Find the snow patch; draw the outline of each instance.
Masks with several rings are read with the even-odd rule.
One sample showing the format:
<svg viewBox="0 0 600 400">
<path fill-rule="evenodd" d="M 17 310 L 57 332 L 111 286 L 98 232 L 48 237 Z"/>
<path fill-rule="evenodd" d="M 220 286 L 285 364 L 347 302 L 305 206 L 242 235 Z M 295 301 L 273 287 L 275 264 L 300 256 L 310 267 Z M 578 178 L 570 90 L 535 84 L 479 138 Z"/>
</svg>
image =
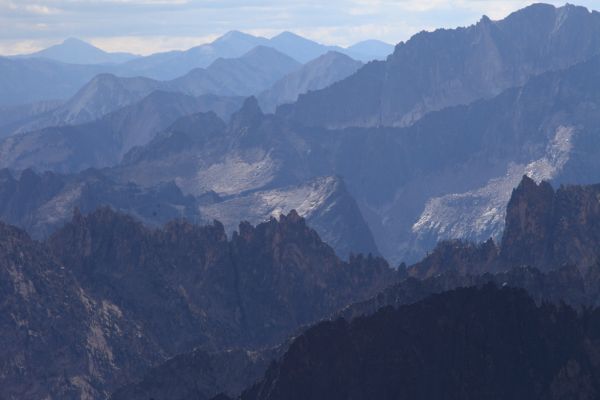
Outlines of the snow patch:
<svg viewBox="0 0 600 400">
<path fill-rule="evenodd" d="M 337 191 L 339 183 L 338 179 L 334 177 L 320 177 L 301 185 L 256 192 L 219 203 L 199 207 L 203 217 L 210 219 L 216 219 L 222 222 L 229 233 L 235 230 L 240 221 L 245 220 L 255 224 L 266 221 L 271 217 L 277 218 L 282 214 L 286 214 L 294 208 L 301 217 L 309 218 L 318 210 L 331 206 L 330 201 L 331 196 Z"/>
<path fill-rule="evenodd" d="M 510 164 L 505 175 L 492 179 L 483 187 L 463 193 L 452 194 L 430 199 L 427 203 L 423 212 L 411 230 L 421 239 L 428 237 L 434 237 L 437 241 L 447 239 L 464 239 L 476 241 L 485 240 L 490 237 L 499 238 L 503 230 L 507 203 L 510 199 L 512 191 L 520 182 L 524 174 L 538 182 L 545 180 L 550 180 L 560 172 L 569 159 L 573 145 L 574 128 L 561 126 L 556 131 L 554 136 L 547 146 L 544 156 L 525 165 L 521 164 Z"/>
<path fill-rule="evenodd" d="M 223 162 L 215 163 L 204 169 L 200 169 L 194 179 L 194 186 L 198 187 L 197 192 L 206 192 L 212 190 L 221 195 L 235 195 L 246 191 L 258 189 L 264 186 L 273 180 L 280 164 L 273 160 L 270 154 L 269 154 L 254 160 L 246 160 L 238 155 L 232 155 L 227 157 Z"/>
</svg>

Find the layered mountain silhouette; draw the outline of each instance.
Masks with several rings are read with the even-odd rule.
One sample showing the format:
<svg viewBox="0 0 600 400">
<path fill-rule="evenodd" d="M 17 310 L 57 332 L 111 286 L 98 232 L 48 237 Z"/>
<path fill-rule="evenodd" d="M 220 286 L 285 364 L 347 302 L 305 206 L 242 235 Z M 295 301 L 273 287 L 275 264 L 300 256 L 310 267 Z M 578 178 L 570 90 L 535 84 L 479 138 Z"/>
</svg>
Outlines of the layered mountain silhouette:
<svg viewBox="0 0 600 400">
<path fill-rule="evenodd" d="M 370 107 L 352 111 L 353 92 L 366 99 L 380 77 L 406 76 L 406 90 L 421 81 L 403 72 L 410 57 L 393 56 L 385 62 L 371 63 L 325 89 L 313 91 L 271 117 L 254 107 L 247 107 L 248 124 L 232 121 L 213 133 L 210 122 L 204 135 L 201 120 L 193 130 L 210 141 L 194 143 L 193 150 L 180 145 L 180 150 L 162 153 L 160 140 L 133 151 L 114 171 L 114 180 L 132 181 L 143 186 L 174 180 L 183 191 L 197 196 L 213 191 L 220 196 L 244 196 L 254 191 L 269 191 L 309 185 L 314 179 L 336 176 L 342 178 L 375 239 L 378 251 L 393 262 L 415 263 L 440 240 L 463 238 L 477 242 L 492 237 L 499 241 L 504 223 L 504 211 L 511 192 L 524 174 L 556 184 L 599 182 L 596 132 L 597 116 L 592 105 L 597 103 L 599 61 L 596 49 L 597 14 L 578 7 L 534 5 L 496 22 L 485 19 L 470 28 L 422 33 L 397 47 L 396 54 L 412 53 L 424 68 L 409 69 L 415 74 L 435 68 L 441 54 L 460 55 L 461 70 L 449 61 L 448 77 L 482 89 L 489 80 L 499 87 L 475 93 L 463 101 L 458 94 L 448 95 L 452 102 L 434 106 L 407 127 L 373 127 L 334 129 L 312 126 L 315 121 L 310 115 L 297 119 L 285 110 L 299 110 L 305 100 L 361 79 L 369 87 L 348 89 L 352 91 L 315 108 L 331 117 L 328 107 L 338 104 L 354 118 Z M 272 95 L 310 90 L 310 82 L 324 82 L 344 69 L 336 66 L 330 76 L 328 65 L 355 64 L 339 55 L 328 54 L 296 70 L 258 97 L 259 103 Z M 1 146 L 11 149 L 3 166 L 19 169 L 31 167 L 70 171 L 89 166 L 114 166 L 129 147 L 119 145 L 118 158 L 86 157 L 86 165 L 51 163 L 31 149 L 38 140 L 30 136 L 21 148 L 8 144 L 18 139 L 8 138 Z M 198 73 L 196 82 L 216 83 L 207 68 L 175 81 L 186 82 Z M 104 104 L 117 104 L 135 91 L 116 92 Z M 492 71 L 484 83 L 472 79 L 466 71 Z M 498 54 L 498 68 L 489 69 L 482 55 Z M 257 47 L 248 54 L 269 53 L 290 60 L 270 47 Z M 180 88 L 169 87 L 164 90 L 185 90 L 199 94 L 191 83 L 181 83 Z M 154 137 L 154 132 L 131 144 L 143 145 Z M 237 67 L 245 57 L 221 61 Z M 534 26 L 536 35 L 517 34 Z M 457 103 L 453 101 L 471 104 L 430 111 Z M 90 141 L 94 148 L 108 148 L 107 144 Z M 395 89 L 389 92 L 401 96 L 411 91 Z M 344 63 L 327 64 L 326 59 L 344 60 Z M 578 31 L 577 46 L 568 46 Z M 429 96 L 419 88 L 415 98 Z M 445 85 L 430 82 L 437 91 Z M 378 65 L 385 65 L 389 72 L 379 71 Z M 110 144 L 113 136 L 103 135 L 105 141 Z M 274 76 L 269 66 L 264 76 Z M 254 212 L 246 217 L 251 219 L 262 212 Z M 388 107 L 377 99 L 377 107 Z"/>
<path fill-rule="evenodd" d="M 310 145 L 309 139 L 291 130 L 276 116 L 263 114 L 254 98 L 249 98 L 227 125 L 213 114 L 199 114 L 179 119 L 166 133 L 161 135 L 147 145 L 132 149 L 125 157 L 121 164 L 109 171 L 114 180 L 135 182 L 143 186 L 152 186 L 174 180 L 185 193 L 204 197 L 200 212 L 207 217 L 222 220 L 229 232 L 235 228 L 240 217 L 256 223 L 295 209 L 311 223 L 325 240 L 344 258 L 352 252 L 379 253 L 369 228 L 356 202 L 341 178 L 334 175 L 320 175 L 323 161 L 317 153 L 312 154 L 305 152 Z"/>
<path fill-rule="evenodd" d="M 600 59 L 596 57 L 562 71 L 550 72 L 534 77 L 524 87 L 509 89 L 494 98 L 430 113 L 413 125 L 403 128 L 352 128 L 336 130 L 304 126 L 276 115 L 265 115 L 251 100 L 220 133 L 211 133 L 212 123 L 199 121 L 184 135 L 169 135 L 131 152 L 115 170 L 120 179 L 131 180 L 147 186 L 175 178 L 184 192 L 198 195 L 210 191 L 226 196 L 239 195 L 251 191 L 290 187 L 322 176 L 338 176 L 342 178 L 373 233 L 378 250 L 395 263 L 417 261 L 440 240 L 463 238 L 477 242 L 502 236 L 505 209 L 512 190 L 525 174 L 538 181 L 585 183 L 598 181 L 597 116 L 590 104 L 598 104 Z M 202 138 L 191 147 L 187 145 L 161 152 L 162 140 L 172 146 L 176 140 L 195 137 Z"/>
<path fill-rule="evenodd" d="M 229 240 L 220 222 L 202 227 L 181 221 L 173 222 L 160 229 L 149 229 L 133 218 L 104 208 L 86 216 L 76 213 L 73 220 L 43 243 L 32 241 L 23 231 L 1 224 L 0 252 L 3 298 L 9 299 L 4 308 L 8 317 L 0 322 L 4 351 L 0 389 L 3 397 L 21 396 L 63 398 L 104 397 L 108 391 L 136 378 L 147 368 L 164 359 L 200 346 L 212 353 L 233 347 L 272 345 L 279 343 L 301 326 L 317 320 L 346 304 L 369 297 L 397 279 L 397 275 L 381 258 L 355 258 L 342 263 L 295 212 L 255 227 L 245 222 Z"/>
<path fill-rule="evenodd" d="M 185 196 L 173 182 L 150 188 L 141 188 L 133 184 L 120 184 L 112 181 L 96 170 L 88 170 L 76 175 L 62 175 L 50 172 L 38 173 L 31 170 L 25 170 L 17 176 L 12 171 L 0 170 L 0 220 L 26 230 L 34 239 L 44 239 L 71 220 L 75 210 L 85 213 L 91 212 L 102 206 L 109 206 L 113 209 L 135 216 L 148 225 L 159 226 L 174 219 L 185 218 L 191 221 L 202 221 L 197 200 L 190 196 Z"/>
<path fill-rule="evenodd" d="M 272 85 L 280 78 L 299 68 L 301 64 L 292 58 L 272 48 L 264 46 L 257 46 L 239 58 L 229 59 L 218 59 L 205 69 L 194 69 L 185 75 L 167 83 L 167 87 L 186 93 L 197 95 L 208 93 L 224 95 L 232 95 L 249 96 L 264 90 Z"/>
<path fill-rule="evenodd" d="M 224 97 L 247 96 L 260 92 L 270 87 L 275 81 L 298 68 L 301 64 L 271 48 L 259 46 L 238 58 L 232 59 L 218 59 L 206 69 L 199 68 L 191 71 L 185 75 L 170 81 L 159 81 L 142 77 L 124 78 L 109 74 L 98 74 L 69 99 L 47 113 L 37 112 L 28 120 L 22 121 L 20 125 L 10 124 L 5 128 L 4 135 L 27 132 L 48 127 L 79 124 L 94 121 L 109 113 L 134 104 L 155 91 L 164 91 L 195 96 L 211 95 Z"/>
<path fill-rule="evenodd" d="M 62 43 L 32 54 L 0 58 L 0 106 L 23 105 L 40 101 L 55 100 L 65 100 L 74 95 L 82 86 L 96 75 L 109 73 L 122 77 L 144 77 L 162 81 L 169 81 L 187 74 L 196 69 L 205 69 L 219 59 L 238 58 L 258 47 L 266 47 L 281 53 L 300 63 L 306 63 L 331 51 L 336 51 L 365 62 L 375 59 L 381 59 L 392 53 L 393 46 L 377 41 L 367 41 L 359 43 L 346 49 L 338 46 L 326 46 L 289 32 L 285 32 L 270 39 L 254 36 L 233 30 L 211 43 L 198 46 L 185 51 L 173 51 L 141 57 L 125 53 L 108 53 L 83 41 L 72 38 L 66 40 Z M 231 81 L 225 80 L 218 83 L 235 89 L 234 76 Z M 263 64 L 258 64 L 264 69 L 276 60 L 265 58 Z M 256 85 L 256 81 L 245 83 L 243 79 L 237 79 L 237 83 Z M 277 80 L 282 76 L 274 77 L 273 82 Z"/>
<path fill-rule="evenodd" d="M 87 168 L 111 166 L 117 164 L 125 153 L 134 147 L 148 143 L 159 133 L 167 128 L 182 116 L 202 111 L 214 110 L 224 117 L 228 117 L 240 104 L 242 99 L 209 95 L 194 97 L 174 92 L 155 91 L 138 102 L 105 115 L 99 119 L 83 124 L 51 127 L 10 136 L 0 143 L 0 165 L 4 168 L 20 169 L 33 168 L 40 170 L 49 170 L 57 172 L 78 172 Z"/>
<path fill-rule="evenodd" d="M 395 263 L 416 261 L 440 240 L 462 238 L 479 241 L 492 237 L 499 238 L 503 229 L 504 210 L 512 189 L 517 186 L 523 174 L 555 182 L 587 183 L 599 181 L 596 151 L 599 147 L 596 138 L 597 116 L 590 104 L 597 104 L 599 59 L 593 58 L 562 71 L 550 72 L 534 77 L 523 87 L 510 89 L 493 98 L 428 114 L 412 126 L 403 128 L 354 128 L 334 130 L 304 126 L 276 115 L 264 115 L 257 107 L 250 104 L 229 124 L 210 122 L 205 128 L 200 120 L 191 132 L 211 140 L 194 143 L 194 150 L 183 145 L 177 151 L 159 152 L 161 139 L 126 156 L 124 163 L 115 169 L 116 179 L 130 180 L 144 186 L 175 180 L 184 192 L 197 195 L 211 191 L 227 196 L 304 184 L 309 180 L 326 176 L 341 176 L 374 235 L 378 250 Z M 14 168 L 38 167 L 66 171 L 93 166 L 113 166 L 120 158 L 85 157 L 86 164 L 48 162 L 34 152 L 30 158 L 24 157 L 38 141 L 29 135 L 7 139 L 2 143 L 6 156 L 3 166 Z M 110 142 L 105 134 L 91 148 L 95 151 Z M 155 136 L 155 132 L 131 144 L 143 144 Z M 11 143 L 26 142 L 20 149 Z M 222 126 L 212 133 L 211 125 Z"/>
<path fill-rule="evenodd" d="M 544 273 L 534 268 L 517 267 L 503 273 L 476 275 L 464 275 L 452 270 L 423 280 L 410 277 L 390 286 L 367 301 L 355 303 L 331 315 L 328 320 L 334 321 L 342 317 L 347 321 L 375 314 L 381 309 L 387 307 L 398 308 L 425 300 L 432 295 L 467 287 L 483 287 L 490 284 L 500 287 L 523 288 L 537 305 L 546 304 L 568 304 L 575 308 L 598 306 L 599 290 L 599 267 L 597 264 L 584 275 L 575 267 L 565 267 Z M 157 400 L 181 400 L 195 396 L 199 399 L 211 398 L 210 394 L 220 390 L 235 398 L 241 393 L 239 382 L 245 382 L 248 389 L 262 378 L 270 361 L 281 359 L 291 343 L 287 342 L 275 349 L 269 348 L 254 354 L 255 362 L 249 363 L 247 358 L 238 352 L 232 352 L 233 356 L 220 354 L 208 354 L 201 352 L 191 352 L 174 358 L 155 368 L 150 369 L 141 380 L 124 386 L 113 394 L 112 399 L 144 400 L 150 398 Z M 246 374 L 241 376 L 235 371 L 235 382 L 223 383 L 222 378 L 228 379 L 228 374 L 218 375 L 222 365 L 226 365 L 230 371 L 246 370 Z M 216 386 L 213 382 L 219 382 Z"/>
<path fill-rule="evenodd" d="M 392 49 L 384 43 L 369 40 L 347 48 L 322 45 L 287 31 L 269 39 L 233 31 L 207 45 L 143 57 L 108 53 L 75 39 L 27 57 L 0 58 L 0 169 L 0 253 L 0 298 L 4 299 L 0 327 L 0 398 L 171 400 L 335 398 L 597 399 L 599 370 L 600 240 L 600 14 L 581 7 L 535 4 L 495 22 L 485 16 L 471 27 L 422 32 Z"/>
<path fill-rule="evenodd" d="M 180 76 L 195 68 L 205 68 L 219 58 L 236 58 L 258 46 L 270 47 L 302 63 L 306 63 L 323 55 L 330 51 L 335 51 L 343 53 L 355 59 L 365 62 L 375 59 L 383 59 L 393 52 L 393 46 L 379 41 L 367 41 L 358 43 L 346 49 L 338 46 L 327 46 L 305 38 L 291 32 L 283 32 L 269 39 L 255 36 L 237 31 L 231 31 L 209 44 L 197 46 L 185 51 L 174 51 L 156 54 L 132 60 L 123 66 L 127 74 L 141 75 L 161 80 L 170 79 Z"/>
</svg>

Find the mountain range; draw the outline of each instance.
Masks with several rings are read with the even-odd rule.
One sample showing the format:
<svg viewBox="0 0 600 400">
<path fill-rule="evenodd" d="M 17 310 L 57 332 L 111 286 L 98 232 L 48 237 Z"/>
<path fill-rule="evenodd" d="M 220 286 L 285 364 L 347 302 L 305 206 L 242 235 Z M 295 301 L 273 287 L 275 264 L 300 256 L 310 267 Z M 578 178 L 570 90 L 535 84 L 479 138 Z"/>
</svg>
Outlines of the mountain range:
<svg viewBox="0 0 600 400">
<path fill-rule="evenodd" d="M 440 240 L 464 238 L 475 241 L 501 237 L 506 203 L 523 174 L 555 184 L 598 182 L 596 113 L 599 73 L 598 13 L 570 5 L 558 8 L 538 3 L 496 22 L 485 18 L 471 27 L 422 33 L 397 46 L 394 56 L 361 67 L 341 54 L 331 52 L 303 66 L 272 48 L 258 46 L 240 58 L 215 61 L 216 66 L 198 70 L 169 82 L 101 76 L 84 89 L 51 119 L 53 125 L 64 116 L 92 118 L 138 98 L 153 90 L 182 91 L 192 95 L 222 90 L 221 95 L 256 93 L 258 104 L 272 110 L 279 103 L 289 102 L 270 116 L 249 103 L 238 114 L 238 121 L 226 121 L 231 112 L 220 114 L 224 121 L 200 120 L 186 130 L 211 140 L 194 143 L 193 150 L 181 145 L 163 153 L 160 149 L 175 118 L 127 140 L 101 125 L 107 115 L 89 125 L 67 126 L 11 136 L 0 143 L 3 167 L 20 170 L 28 167 L 73 173 L 88 167 L 111 167 L 111 179 L 149 186 L 174 180 L 184 193 L 197 196 L 213 191 L 222 197 L 245 197 L 249 218 L 254 221 L 268 209 L 263 198 L 250 192 L 287 191 L 324 177 L 340 177 L 367 224 L 379 252 L 395 264 L 416 262 Z M 341 106 L 349 116 L 341 126 L 365 125 L 353 119 L 372 107 L 353 102 L 355 92 L 379 110 L 403 108 L 371 95 L 382 78 L 399 80 L 404 89 L 389 89 L 389 95 L 414 109 L 413 99 L 427 99 L 446 86 L 458 91 L 472 87 L 480 91 L 448 92 L 443 103 L 422 100 L 433 106 L 408 122 L 381 121 L 371 126 L 341 128 L 317 117 L 324 111 L 329 119 L 337 114 L 327 107 Z M 443 54 L 450 58 L 442 76 L 421 82 L 439 64 Z M 262 59 L 278 59 L 250 78 L 250 71 L 258 71 Z M 238 93 L 218 83 L 229 80 Z M 289 198 L 286 211 L 300 206 Z M 518 34 L 534 27 L 535 35 Z M 324 106 L 318 98 L 331 94 Z M 90 134 L 94 139 L 75 143 Z M 569 46 L 575 34 L 578 46 Z M 152 118 L 139 114 L 140 121 Z M 84 162 L 75 159 L 85 153 Z M 383 86 L 394 88 L 391 81 Z"/>
<path fill-rule="evenodd" d="M 29 105 L 0 108 L 0 137 L 32 131 L 52 126 L 74 125 L 94 121 L 111 112 L 138 102 L 151 93 L 158 90 L 176 92 L 195 96 L 209 94 L 228 97 L 258 94 L 263 109 L 273 111 L 277 105 L 296 100 L 299 94 L 325 87 L 346 77 L 361 67 L 361 63 L 339 53 L 330 52 L 302 66 L 282 54 L 265 47 L 259 46 L 237 59 L 220 59 L 207 69 L 196 69 L 187 74 L 172 81 L 158 81 L 147 78 L 121 78 L 109 73 L 97 75 L 66 101 L 42 102 Z M 230 114 L 218 113 L 222 118 L 227 119 Z"/>
<path fill-rule="evenodd" d="M 0 398 L 155 400 L 434 398 L 481 399 L 595 399 L 600 391 L 600 313 L 600 13 L 580 7 L 534 4 L 495 22 L 485 16 L 469 27 L 422 32 L 394 47 L 371 40 L 348 48 L 323 45 L 286 32 L 269 39 L 232 31 L 211 43 L 190 49 L 144 56 L 108 53 L 75 39 L 32 55 L 0 58 L 0 259 Z"/>
<path fill-rule="evenodd" d="M 270 39 L 259 37 L 236 31 L 231 31 L 220 37 L 211 43 L 194 47 L 185 51 L 174 51 L 156 54 L 132 60 L 124 65 L 125 73 L 146 76 L 157 79 L 171 79 L 184 74 L 195 68 L 205 68 L 219 58 L 233 58 L 238 57 L 255 47 L 260 46 L 270 47 L 302 63 L 308 62 L 331 51 L 339 52 L 364 62 L 387 57 L 393 50 L 393 46 L 380 41 L 372 40 L 361 42 L 347 48 L 336 46 L 328 46 L 309 40 L 291 32 L 283 32 Z"/>
<path fill-rule="evenodd" d="M 197 69 L 206 69 L 212 64 L 222 59 L 236 59 L 258 47 L 268 47 L 302 64 L 324 55 L 330 51 L 336 51 L 365 62 L 377 58 L 386 58 L 393 50 L 393 46 L 377 41 L 366 41 L 346 49 L 338 46 L 326 46 L 289 32 L 285 32 L 271 39 L 262 38 L 236 31 L 232 31 L 220 37 L 211 43 L 194 47 L 185 51 L 173 51 L 140 57 L 124 53 L 108 53 L 80 40 L 69 39 L 62 43 L 33 54 L 7 57 L 0 57 L 0 106 L 19 106 L 40 101 L 55 100 L 65 100 L 73 95 L 87 82 L 98 74 L 109 73 L 121 77 L 144 77 L 162 81 L 169 81 L 183 76 Z M 265 68 L 269 66 L 270 61 L 266 61 L 258 66 Z M 229 84 L 229 88 L 236 88 L 232 81 L 224 82 Z M 244 78 L 234 82 L 245 84 Z"/>
</svg>

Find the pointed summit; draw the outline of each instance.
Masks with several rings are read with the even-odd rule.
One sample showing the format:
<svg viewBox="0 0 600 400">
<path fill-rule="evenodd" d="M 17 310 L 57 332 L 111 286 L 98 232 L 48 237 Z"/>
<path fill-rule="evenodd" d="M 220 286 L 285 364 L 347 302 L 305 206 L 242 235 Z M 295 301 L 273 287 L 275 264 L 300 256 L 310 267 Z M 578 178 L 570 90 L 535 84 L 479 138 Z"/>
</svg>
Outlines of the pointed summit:
<svg viewBox="0 0 600 400">
<path fill-rule="evenodd" d="M 80 39 L 71 37 L 66 39 L 61 43 L 29 55 L 26 57 L 36 57 L 45 58 L 61 62 L 75 64 L 104 64 L 125 62 L 137 57 L 136 55 L 125 53 L 109 53 L 101 49 L 96 47 L 91 44 Z"/>
<path fill-rule="evenodd" d="M 249 128 L 257 126 L 262 120 L 264 115 L 255 96 L 251 96 L 245 100 L 240 110 L 233 114 L 230 125 L 230 130 L 233 131 L 248 130 Z"/>
<path fill-rule="evenodd" d="M 267 39 L 260 37 L 251 35 L 240 31 L 232 30 L 217 39 L 208 46 L 212 47 L 219 55 L 226 57 L 237 57 L 246 52 L 259 45 L 268 43 Z"/>
</svg>

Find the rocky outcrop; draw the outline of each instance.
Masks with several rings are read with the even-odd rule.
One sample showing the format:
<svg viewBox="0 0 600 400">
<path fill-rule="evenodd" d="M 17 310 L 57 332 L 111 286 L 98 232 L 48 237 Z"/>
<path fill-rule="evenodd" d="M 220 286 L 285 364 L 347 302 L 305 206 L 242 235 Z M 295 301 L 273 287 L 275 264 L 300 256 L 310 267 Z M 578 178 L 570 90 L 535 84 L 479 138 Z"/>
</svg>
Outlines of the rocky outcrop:
<svg viewBox="0 0 600 400">
<path fill-rule="evenodd" d="M 532 180 L 525 177 L 513 194 L 507 208 L 506 228 L 502 240 L 501 261 L 506 264 L 520 263 L 537 267 L 543 270 L 551 269 L 566 263 L 574 264 L 584 270 L 600 261 L 600 185 L 578 185 L 562 186 L 556 191 L 547 183 L 536 184 Z"/>
<path fill-rule="evenodd" d="M 598 250 L 600 242 L 600 185 L 577 185 L 561 186 L 557 191 L 547 182 L 543 181 L 538 184 L 528 176 L 524 176 L 520 184 L 513 192 L 507 207 L 505 228 L 499 248 L 490 240 L 478 245 L 462 241 L 447 241 L 439 243 L 436 248 L 421 261 L 408 268 L 408 274 L 422 278 L 434 276 L 451 270 L 463 274 L 480 274 L 486 272 L 505 271 L 517 266 L 531 266 L 543 271 L 553 270 L 565 265 L 573 265 L 585 272 L 600 261 L 600 254 Z"/>
</svg>

